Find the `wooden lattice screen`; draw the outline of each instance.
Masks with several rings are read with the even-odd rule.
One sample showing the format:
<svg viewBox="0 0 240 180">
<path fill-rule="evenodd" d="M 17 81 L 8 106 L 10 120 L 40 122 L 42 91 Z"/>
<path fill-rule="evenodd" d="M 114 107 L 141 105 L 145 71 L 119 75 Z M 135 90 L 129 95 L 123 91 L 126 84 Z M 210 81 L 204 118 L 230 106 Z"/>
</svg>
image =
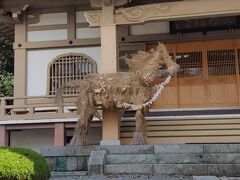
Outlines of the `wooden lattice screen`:
<svg viewBox="0 0 240 180">
<path fill-rule="evenodd" d="M 239 72 L 240 74 L 240 49 L 237 49 L 237 54 L 238 60 L 237 58 L 238 62 L 238 66 Z"/>
<path fill-rule="evenodd" d="M 74 80 L 81 79 L 87 74 L 93 73 L 97 73 L 97 66 L 95 61 L 90 57 L 84 54 L 78 53 L 71 53 L 67 54 L 64 54 L 57 57 L 52 60 L 48 67 L 48 74 L 49 72 L 48 79 L 49 77 L 48 84 L 48 94 L 51 95 L 55 95 L 57 89 L 66 83 L 71 81 Z M 78 90 L 76 89 L 71 88 L 67 88 L 64 93 L 67 94 L 74 94 L 78 93 Z"/>
<path fill-rule="evenodd" d="M 221 50 L 207 51 L 208 65 L 208 75 L 211 76 L 223 76 L 234 75 L 236 74 L 235 59 L 235 54 L 234 49 L 229 49 L 225 50 Z"/>
<path fill-rule="evenodd" d="M 176 62 L 180 65 L 180 69 L 177 75 L 177 77 L 181 78 L 190 77 L 194 77 L 199 76 L 203 73 L 202 56 L 202 52 L 197 52 L 198 51 L 194 52 L 184 52 L 176 53 Z"/>
</svg>

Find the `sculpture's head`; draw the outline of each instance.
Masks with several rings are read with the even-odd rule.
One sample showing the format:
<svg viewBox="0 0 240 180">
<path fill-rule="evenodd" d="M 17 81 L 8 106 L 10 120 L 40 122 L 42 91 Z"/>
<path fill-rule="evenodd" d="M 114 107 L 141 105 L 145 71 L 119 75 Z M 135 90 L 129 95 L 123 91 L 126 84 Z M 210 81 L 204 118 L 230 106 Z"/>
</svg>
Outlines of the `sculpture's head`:
<svg viewBox="0 0 240 180">
<path fill-rule="evenodd" d="M 162 43 L 159 43 L 157 47 L 148 51 L 149 52 L 140 51 L 130 59 L 127 59 L 127 63 L 130 68 L 131 71 L 136 71 L 141 73 L 146 74 L 150 77 L 153 77 L 154 73 L 158 72 L 159 66 L 163 66 L 166 65 L 168 73 L 171 75 L 174 75 L 177 71 L 179 69 L 179 65 L 175 63 L 169 55 L 166 48 L 165 47 Z"/>
<path fill-rule="evenodd" d="M 156 59 L 151 60 L 155 62 L 152 63 L 157 65 L 155 66 L 163 66 L 165 65 L 169 74 L 172 75 L 173 75 L 178 71 L 179 67 L 179 65 L 173 61 L 171 56 L 169 56 L 169 54 L 165 46 L 161 43 L 159 43 L 157 47 L 155 49 L 151 49 L 149 52 L 149 53 L 154 54 L 158 54 L 158 58 Z"/>
</svg>

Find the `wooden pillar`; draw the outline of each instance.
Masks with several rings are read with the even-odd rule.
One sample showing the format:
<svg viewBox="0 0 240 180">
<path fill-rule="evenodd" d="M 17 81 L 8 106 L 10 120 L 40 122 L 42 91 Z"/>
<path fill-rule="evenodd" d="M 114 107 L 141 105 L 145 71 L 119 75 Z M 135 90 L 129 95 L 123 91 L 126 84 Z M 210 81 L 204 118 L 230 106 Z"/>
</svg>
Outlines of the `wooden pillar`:
<svg viewBox="0 0 240 180">
<path fill-rule="evenodd" d="M 101 67 L 102 73 L 113 73 L 117 72 L 117 60 L 116 37 L 116 25 L 110 25 L 106 26 L 101 26 L 101 63 Z"/>
<path fill-rule="evenodd" d="M 57 147 L 63 147 L 65 144 L 65 136 L 64 127 L 64 123 L 55 123 L 55 127 L 54 140 L 54 146 Z"/>
<path fill-rule="evenodd" d="M 6 126 L 4 125 L 0 125 L 0 147 L 3 146 L 9 146 L 9 133 L 6 129 Z"/>
<path fill-rule="evenodd" d="M 17 47 L 14 51 L 14 96 L 17 97 L 21 97 L 26 96 L 27 90 L 26 91 L 27 85 L 27 53 L 26 49 L 21 48 L 23 44 L 27 41 L 27 16 L 26 12 L 23 12 L 23 23 L 21 24 L 16 24 L 15 27 L 15 43 Z M 19 100 L 15 103 L 22 104 L 25 102 L 20 100 Z"/>
<path fill-rule="evenodd" d="M 113 73 L 117 72 L 117 43 L 116 30 L 116 26 L 114 23 L 114 15 L 113 17 L 114 5 L 112 4 L 106 6 L 103 2 L 102 5 L 102 16 L 101 37 L 101 69 L 102 73 Z M 103 115 L 102 134 L 102 138 L 101 145 L 107 145 L 120 144 L 119 137 L 120 132 L 119 129 L 119 125 L 120 117 L 118 112 L 117 111 L 113 111 L 103 110 Z"/>
<path fill-rule="evenodd" d="M 102 131 L 103 132 L 102 135 L 103 136 L 102 138 L 101 145 L 119 145 L 120 143 L 120 113 L 117 111 L 108 111 L 104 110 L 103 113 Z"/>
</svg>

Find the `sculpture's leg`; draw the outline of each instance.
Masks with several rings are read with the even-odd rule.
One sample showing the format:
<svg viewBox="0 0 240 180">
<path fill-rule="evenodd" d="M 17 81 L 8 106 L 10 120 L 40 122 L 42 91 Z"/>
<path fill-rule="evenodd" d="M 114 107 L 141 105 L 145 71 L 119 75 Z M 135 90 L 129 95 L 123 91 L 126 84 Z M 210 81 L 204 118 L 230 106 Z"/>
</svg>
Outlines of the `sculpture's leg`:
<svg viewBox="0 0 240 180">
<path fill-rule="evenodd" d="M 145 119 L 143 114 L 141 110 L 139 110 L 136 112 L 135 119 L 136 123 L 136 127 L 132 142 L 132 144 L 137 145 L 141 145 L 146 144 L 145 137 Z"/>
<path fill-rule="evenodd" d="M 92 116 L 89 118 L 83 117 L 82 119 L 77 122 L 77 124 L 74 134 L 73 138 L 71 140 L 70 144 L 71 146 L 78 145 L 86 145 L 87 143 L 88 130 L 91 119 L 92 121 Z"/>
<path fill-rule="evenodd" d="M 73 138 L 71 140 L 70 144 L 71 146 L 78 145 L 85 145 L 86 143 L 88 130 L 87 127 L 87 119 L 86 121 L 82 119 L 80 120 L 78 120 L 76 128 L 74 132 Z"/>
</svg>

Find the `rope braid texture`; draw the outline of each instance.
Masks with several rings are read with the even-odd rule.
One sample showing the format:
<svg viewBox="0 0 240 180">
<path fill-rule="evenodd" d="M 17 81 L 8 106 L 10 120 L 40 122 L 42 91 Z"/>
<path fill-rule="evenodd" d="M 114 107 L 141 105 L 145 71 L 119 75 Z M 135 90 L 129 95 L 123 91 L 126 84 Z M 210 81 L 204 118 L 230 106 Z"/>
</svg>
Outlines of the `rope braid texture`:
<svg viewBox="0 0 240 180">
<path fill-rule="evenodd" d="M 157 47 L 147 52 L 140 51 L 131 58 L 125 60 L 129 67 L 129 72 L 121 72 L 105 74 L 90 74 L 85 76 L 84 79 L 72 81 L 59 88 L 56 94 L 56 99 L 58 104 L 62 103 L 62 97 L 65 88 L 75 88 L 79 89 L 79 95 L 76 104 L 79 116 L 79 119 L 72 139 L 69 145 L 84 145 L 88 143 L 87 140 L 89 125 L 91 120 L 95 116 L 102 119 L 96 108 L 100 106 L 102 110 L 114 111 L 120 108 L 122 111 L 131 110 L 136 111 L 135 120 L 136 118 L 136 127 L 132 142 L 132 144 L 146 144 L 145 135 L 145 122 L 144 115 L 158 98 L 164 88 L 170 81 L 172 77 L 177 71 L 179 67 L 170 57 L 164 45 L 159 43 Z M 168 74 L 164 82 L 160 83 L 156 79 L 159 66 L 166 65 Z"/>
</svg>

